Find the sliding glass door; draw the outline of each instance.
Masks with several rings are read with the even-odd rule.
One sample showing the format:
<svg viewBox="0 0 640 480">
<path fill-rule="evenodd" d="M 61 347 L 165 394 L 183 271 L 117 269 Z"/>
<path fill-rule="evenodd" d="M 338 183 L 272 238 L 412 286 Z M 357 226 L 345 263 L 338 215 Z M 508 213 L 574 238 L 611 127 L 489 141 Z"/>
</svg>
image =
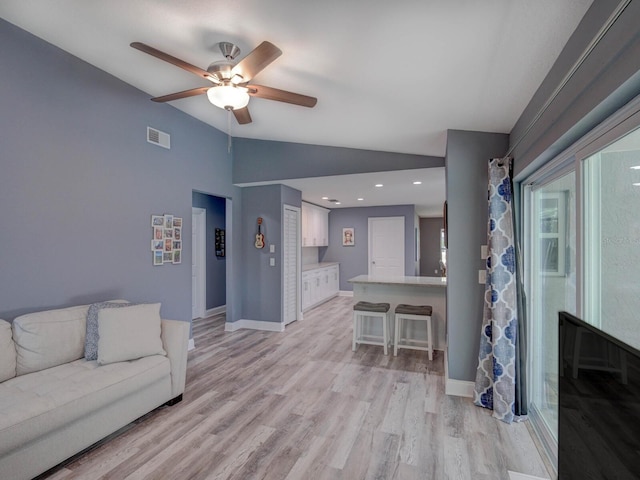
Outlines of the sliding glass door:
<svg viewBox="0 0 640 480">
<path fill-rule="evenodd" d="M 558 370 L 558 312 L 563 310 L 575 313 L 576 307 L 576 176 L 573 170 L 553 177 L 549 180 L 527 188 L 528 220 L 528 275 L 530 340 L 529 356 L 530 388 L 530 411 L 543 437 L 550 446 L 557 442 Z"/>
<path fill-rule="evenodd" d="M 640 349 L 640 324 L 638 317 L 640 304 L 640 129 L 637 129 L 583 159 L 584 221 L 584 299 L 583 319 L 615 337 L 635 347 Z"/>
<path fill-rule="evenodd" d="M 522 183 L 524 209 L 523 230 L 528 321 L 528 340 L 529 410 L 531 422 L 553 463 L 557 457 L 558 367 L 558 312 L 563 310 L 572 313 L 631 345 L 640 349 L 640 323 L 638 319 L 640 308 L 640 150 L 640 96 Z"/>
</svg>

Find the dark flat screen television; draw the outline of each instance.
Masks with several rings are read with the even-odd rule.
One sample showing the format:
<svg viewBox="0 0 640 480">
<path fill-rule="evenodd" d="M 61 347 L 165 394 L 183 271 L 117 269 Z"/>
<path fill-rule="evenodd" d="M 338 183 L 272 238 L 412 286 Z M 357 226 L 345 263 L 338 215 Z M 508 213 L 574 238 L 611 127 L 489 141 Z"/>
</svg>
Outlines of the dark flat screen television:
<svg viewBox="0 0 640 480">
<path fill-rule="evenodd" d="M 640 479 L 640 351 L 566 312 L 559 312 L 559 399 L 558 422 L 558 480 L 630 480 Z"/>
</svg>

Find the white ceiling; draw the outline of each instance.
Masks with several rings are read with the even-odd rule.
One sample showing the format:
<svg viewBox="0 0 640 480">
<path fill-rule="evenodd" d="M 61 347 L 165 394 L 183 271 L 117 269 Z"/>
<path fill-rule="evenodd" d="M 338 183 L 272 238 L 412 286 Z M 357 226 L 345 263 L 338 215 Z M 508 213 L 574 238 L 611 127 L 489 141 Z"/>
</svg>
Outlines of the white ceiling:
<svg viewBox="0 0 640 480">
<path fill-rule="evenodd" d="M 265 39 L 275 44 L 285 53 L 253 79 L 256 83 L 318 97 L 317 107 L 310 109 L 253 97 L 249 106 L 254 123 L 241 126 L 231 122 L 231 136 L 436 156 L 445 156 L 446 129 L 456 129 L 506 133 L 510 131 L 593 0 L 367 0 L 326 0 L 318 3 L 299 0 L 55 0 L 1 0 L 0 17 L 36 35 L 155 97 L 205 85 L 206 81 L 128 46 L 137 40 L 205 69 L 212 62 L 223 58 L 215 45 L 222 40 L 236 43 L 242 51 L 240 59 Z M 227 113 L 215 107 L 203 96 L 172 101 L 171 105 L 223 131 L 227 131 Z M 334 194 L 346 198 L 347 191 Z M 304 185 L 311 190 L 313 181 Z"/>
</svg>

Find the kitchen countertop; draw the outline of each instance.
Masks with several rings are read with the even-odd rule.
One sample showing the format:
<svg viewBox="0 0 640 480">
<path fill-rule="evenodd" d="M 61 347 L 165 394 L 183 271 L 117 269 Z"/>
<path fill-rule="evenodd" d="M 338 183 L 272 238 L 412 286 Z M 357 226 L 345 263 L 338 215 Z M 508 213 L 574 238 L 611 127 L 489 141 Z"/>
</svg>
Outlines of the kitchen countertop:
<svg viewBox="0 0 640 480">
<path fill-rule="evenodd" d="M 328 266 L 339 265 L 339 262 L 324 262 L 320 263 L 308 264 L 302 265 L 302 272 L 328 267 Z"/>
<path fill-rule="evenodd" d="M 447 283 L 446 277 L 432 277 L 410 276 L 384 276 L 360 275 L 348 280 L 349 283 L 358 284 L 370 284 L 393 285 L 431 286 L 438 287 L 446 287 Z"/>
</svg>

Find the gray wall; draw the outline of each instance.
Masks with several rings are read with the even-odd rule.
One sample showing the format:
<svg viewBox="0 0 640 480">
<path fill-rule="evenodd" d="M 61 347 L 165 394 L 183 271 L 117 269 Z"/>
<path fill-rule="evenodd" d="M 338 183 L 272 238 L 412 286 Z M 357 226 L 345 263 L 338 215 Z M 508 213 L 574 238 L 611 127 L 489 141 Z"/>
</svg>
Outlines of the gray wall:
<svg viewBox="0 0 640 480">
<path fill-rule="evenodd" d="M 441 273 L 439 261 L 440 259 L 440 231 L 443 227 L 443 217 L 438 218 L 420 218 L 420 276 L 439 276 Z"/>
<path fill-rule="evenodd" d="M 192 206 L 202 208 L 206 210 L 206 239 L 205 243 L 206 261 L 206 308 L 209 309 L 224 306 L 226 302 L 226 265 L 227 257 L 217 257 L 215 254 L 215 228 L 226 229 L 225 220 L 226 198 L 203 194 L 198 192 L 192 192 Z M 190 237 L 185 237 L 184 241 L 191 241 Z"/>
<path fill-rule="evenodd" d="M 283 185 L 266 185 L 268 186 L 246 187 L 242 189 L 242 212 L 243 232 L 238 245 L 245 262 L 245 268 L 243 274 L 244 281 L 241 291 L 243 310 L 243 319 L 276 322 L 282 322 L 282 287 L 283 279 L 282 272 L 283 204 L 301 207 L 301 192 Z M 261 249 L 255 248 L 255 236 L 257 232 L 257 217 L 263 218 L 261 230 L 265 237 L 265 247 Z M 270 268 L 268 260 L 273 256 L 276 260 L 276 266 Z M 269 254 L 269 247 L 272 243 L 275 247 L 275 254 Z"/>
<path fill-rule="evenodd" d="M 444 158 L 437 157 L 384 152 L 346 148 L 240 138 L 234 138 L 234 149 L 233 182 L 237 184 L 287 179 L 386 171 L 444 166 Z"/>
<path fill-rule="evenodd" d="M 231 184 L 231 160 L 227 154 L 225 134 L 169 106 L 151 102 L 148 95 L 0 19 L 0 167 L 0 246 L 0 318 L 11 319 L 22 313 L 116 298 L 125 298 L 135 302 L 161 301 L 163 317 L 191 321 L 191 242 L 183 242 L 183 264 L 152 266 L 150 218 L 152 214 L 170 213 L 183 217 L 185 233 L 191 230 L 192 190 L 234 198 L 234 223 L 239 221 L 239 190 Z M 168 150 L 146 143 L 146 129 L 149 125 L 171 134 L 172 148 Z M 233 297 L 228 307 L 230 318 L 236 318 L 240 305 Z M 239 275 L 230 274 L 230 278 L 240 287 Z"/>
<path fill-rule="evenodd" d="M 405 216 L 405 275 L 414 275 L 415 242 L 414 229 L 415 207 L 411 205 L 348 208 L 332 209 L 329 215 L 329 246 L 319 250 L 320 261 L 325 262 L 329 261 L 340 262 L 340 290 L 347 291 L 352 291 L 353 287 L 347 280 L 356 276 L 368 273 L 368 217 L 382 217 Z M 355 227 L 355 245 L 351 247 L 342 247 L 342 230 L 346 227 Z"/>
<path fill-rule="evenodd" d="M 480 246 L 487 244 L 487 210 L 488 162 L 489 158 L 503 156 L 508 146 L 508 135 L 502 134 L 449 130 L 447 137 L 446 174 L 448 215 L 447 300 L 448 362 L 449 378 L 466 381 L 474 381 L 477 365 L 480 334 L 483 310 L 484 285 L 478 283 L 478 270 L 485 269 L 485 261 L 481 259 Z"/>
<path fill-rule="evenodd" d="M 553 91 L 620 2 L 616 0 L 596 0 L 591 6 L 574 32 L 547 76 L 518 120 L 510 135 L 510 145 L 514 144 L 523 138 L 514 152 L 514 172 L 518 179 L 522 179 L 566 148 L 631 99 L 640 93 L 640 1 L 631 2 L 532 130 L 525 135 L 526 128 Z"/>
</svg>

